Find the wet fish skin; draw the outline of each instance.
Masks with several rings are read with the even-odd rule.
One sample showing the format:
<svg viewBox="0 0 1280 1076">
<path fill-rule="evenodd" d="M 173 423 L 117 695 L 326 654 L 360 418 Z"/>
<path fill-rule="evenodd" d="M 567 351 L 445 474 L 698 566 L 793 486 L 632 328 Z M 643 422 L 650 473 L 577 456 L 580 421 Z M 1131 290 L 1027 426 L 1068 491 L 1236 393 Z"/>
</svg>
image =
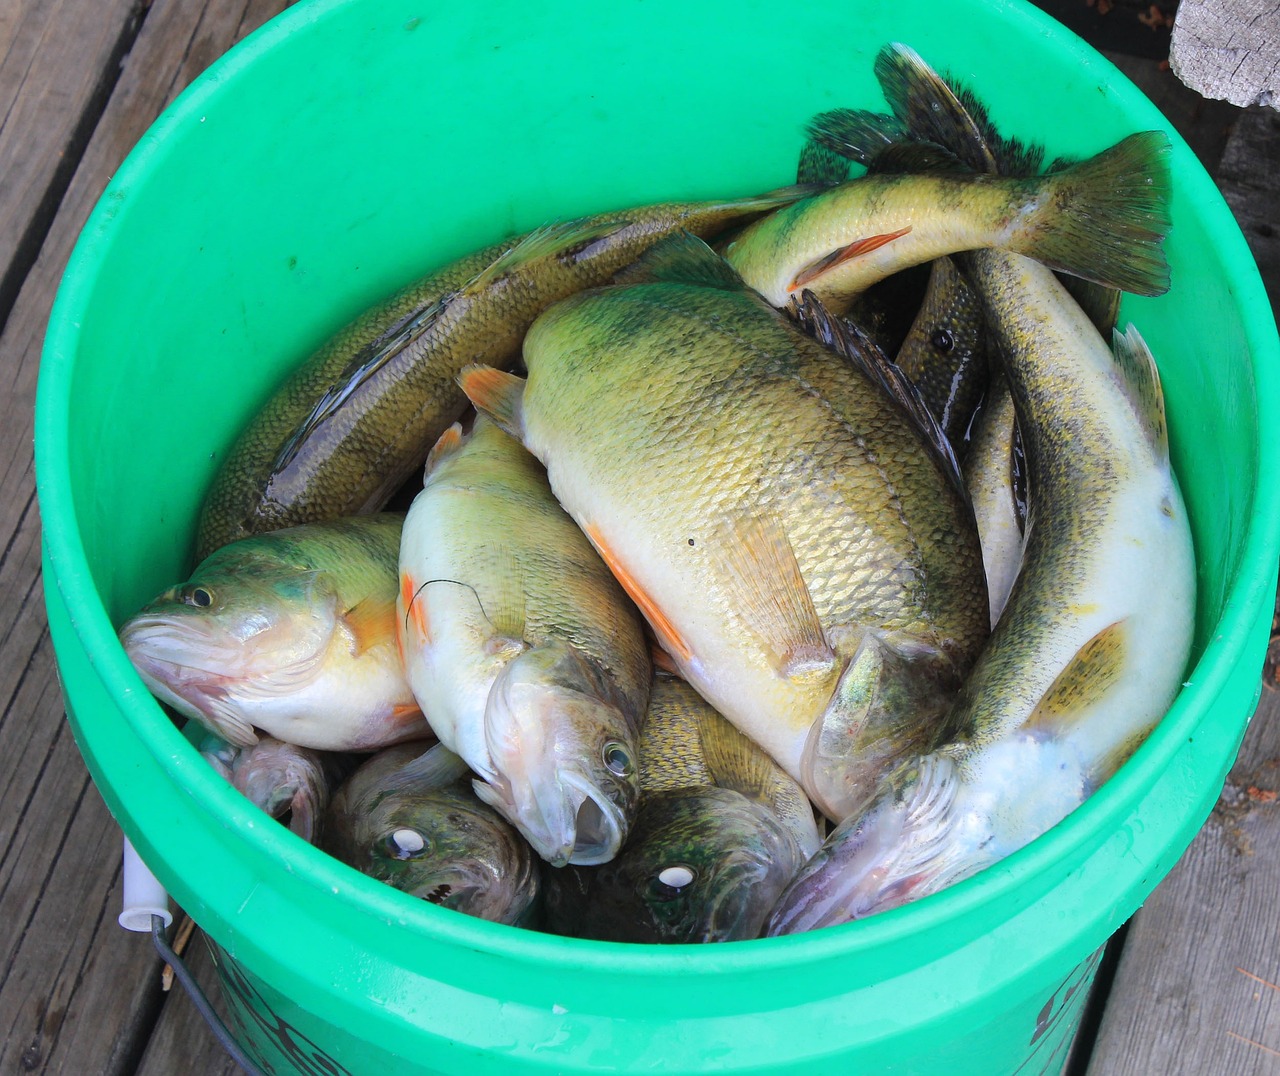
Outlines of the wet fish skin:
<svg viewBox="0 0 1280 1076">
<path fill-rule="evenodd" d="M 149 689 L 162 701 L 239 747 L 257 743 L 259 730 L 291 743 L 321 750 L 364 750 L 430 735 L 404 674 L 395 639 L 396 566 L 402 518 L 394 513 L 287 529 L 232 543 L 204 560 L 184 583 L 165 590 L 120 627 L 120 642 Z"/>
<path fill-rule="evenodd" d="M 1034 256 L 1049 266 L 1141 294 L 1156 295 L 1168 289 L 1168 268 L 1158 244 L 1167 230 L 1168 139 L 1161 131 L 1134 134 L 1087 161 L 1050 175 L 1026 178 L 944 172 L 910 174 L 870 173 L 782 208 L 747 227 L 724 251 L 746 282 L 779 308 L 805 287 L 837 311 L 862 290 L 896 271 L 959 251 L 995 247 Z"/>
<path fill-rule="evenodd" d="M 310 843 L 318 843 L 321 818 L 335 789 L 353 767 L 348 757 L 301 747 L 262 734 L 253 746 L 237 747 L 214 733 L 205 733 L 198 746 L 200 753 L 230 784 L 271 817 L 281 820 L 287 815 L 289 829 Z"/>
<path fill-rule="evenodd" d="M 723 714 L 762 747 L 836 818 L 846 808 L 828 797 L 852 794 L 834 774 L 805 773 L 806 756 L 830 759 L 844 735 L 844 755 L 866 724 L 865 710 L 845 710 L 840 679 L 859 648 L 897 650 L 938 681 L 955 684 L 985 638 L 987 615 L 976 536 L 968 510 L 915 430 L 880 392 L 835 355 L 789 324 L 701 247 L 674 241 L 660 279 L 589 292 L 559 304 L 537 321 L 525 342 L 529 381 L 477 371 L 464 373 L 463 384 L 476 403 L 501 418 L 546 465 L 554 492 L 627 586 L 685 677 Z M 922 744 L 933 734 L 927 722 L 902 721 L 895 738 Z M 806 750 L 812 734 L 825 745 L 823 753 Z"/>
<path fill-rule="evenodd" d="M 323 850 L 366 874 L 438 906 L 499 923 L 522 925 L 535 911 L 541 888 L 540 862 L 513 827 L 473 793 L 466 764 L 439 744 L 424 752 L 419 744 L 390 747 L 365 762 L 338 790 L 325 816 Z"/>
<path fill-rule="evenodd" d="M 539 312 L 557 299 L 606 281 L 660 237 L 682 228 L 708 237 L 798 196 L 798 190 L 757 197 L 698 202 L 674 202 L 600 214 L 551 226 L 470 253 L 420 279 L 353 320 L 311 354 L 277 388 L 243 430 L 220 465 L 201 509 L 196 546 L 197 561 L 225 543 L 254 534 L 309 522 L 377 511 L 418 468 L 431 445 L 468 405 L 455 380 L 464 363 L 478 361 L 506 368 L 518 359 L 523 334 Z"/>
<path fill-rule="evenodd" d="M 465 759 L 477 775 L 477 792 L 512 821 L 549 863 L 602 862 L 612 857 L 624 839 L 638 800 L 637 739 L 648 696 L 652 665 L 640 618 L 616 580 L 553 496 L 541 465 L 515 440 L 481 416 L 468 436 L 452 429 L 433 451 L 423 488 L 410 510 L 401 547 L 397 624 L 408 677 L 442 741 Z"/>
<path fill-rule="evenodd" d="M 1029 474 L 1029 518 L 1022 566 L 999 622 L 950 715 L 959 732 L 953 743 L 900 766 L 868 809 L 842 823 L 796 878 L 771 915 L 768 933 L 791 933 L 869 915 L 937 891 L 1026 845 L 1076 808 L 1128 758 L 1174 701 L 1190 654 L 1195 608 L 1195 564 L 1187 514 L 1169 461 L 1162 395 L 1154 361 L 1134 329 L 1115 336 L 1113 355 L 1079 306 L 1047 269 L 1018 256 L 989 251 L 972 255 L 975 274 L 990 310 L 1024 436 Z"/>
<path fill-rule="evenodd" d="M 646 943 L 708 943 L 757 938 L 774 900 L 803 861 L 790 834 L 759 804 L 732 790 L 709 785 L 656 792 L 644 798 L 630 838 L 622 853 L 609 863 L 589 868 L 565 868 L 576 877 L 556 878 L 548 894 L 548 918 L 556 932 L 598 940 Z"/>
<path fill-rule="evenodd" d="M 982 546 L 992 627 L 997 623 L 1016 578 L 1021 563 L 1024 538 L 1025 497 L 1025 475 L 1020 482 L 1014 468 L 1022 463 L 1021 448 L 1014 445 L 1017 434 L 1016 408 L 1002 374 L 994 382 L 988 399 L 978 417 L 964 465 L 964 470 Z"/>
<path fill-rule="evenodd" d="M 948 257 L 933 261 L 924 300 L 894 361 L 919 392 L 959 455 L 965 452 L 971 422 L 986 393 L 990 378 L 985 314 L 980 298 Z"/>
</svg>

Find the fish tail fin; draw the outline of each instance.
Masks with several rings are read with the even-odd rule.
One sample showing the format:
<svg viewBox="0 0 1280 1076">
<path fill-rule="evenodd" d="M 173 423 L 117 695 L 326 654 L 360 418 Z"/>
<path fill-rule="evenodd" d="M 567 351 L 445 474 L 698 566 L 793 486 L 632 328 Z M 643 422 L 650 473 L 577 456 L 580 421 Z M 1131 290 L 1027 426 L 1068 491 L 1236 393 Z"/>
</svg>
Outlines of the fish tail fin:
<svg viewBox="0 0 1280 1076">
<path fill-rule="evenodd" d="M 1169 288 L 1169 269 L 1162 244 L 1170 226 L 1170 201 L 1169 138 L 1161 131 L 1149 131 L 1130 135 L 1109 149 L 1066 170 L 1042 178 L 1047 187 L 1010 242 L 1009 249 L 1034 258 L 1056 269 L 1136 294 L 1152 296 L 1163 294 Z"/>
<path fill-rule="evenodd" d="M 517 376 L 483 364 L 471 363 L 464 367 L 458 376 L 458 383 L 475 407 L 489 417 L 505 432 L 518 440 L 523 440 L 523 394 L 526 380 Z"/>
</svg>

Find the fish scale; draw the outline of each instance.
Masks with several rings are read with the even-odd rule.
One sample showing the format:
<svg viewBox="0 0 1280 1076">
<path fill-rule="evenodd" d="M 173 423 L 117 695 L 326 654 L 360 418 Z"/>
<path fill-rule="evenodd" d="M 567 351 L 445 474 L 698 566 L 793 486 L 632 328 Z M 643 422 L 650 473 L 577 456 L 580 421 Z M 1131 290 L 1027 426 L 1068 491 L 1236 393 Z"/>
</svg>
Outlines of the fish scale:
<svg viewBox="0 0 1280 1076">
<path fill-rule="evenodd" d="M 754 293 L 722 282 L 708 286 L 662 280 L 593 291 L 556 305 L 536 322 L 525 342 L 528 383 L 500 374 L 486 379 L 493 392 L 522 392 L 519 402 L 488 400 L 479 375 L 462 377 L 469 394 L 542 459 L 557 497 L 617 571 L 686 676 L 715 707 L 764 748 L 817 799 L 816 781 L 806 779 L 806 742 L 830 717 L 842 674 L 863 645 L 901 647 L 917 655 L 922 680 L 954 683 L 974 657 L 987 631 L 985 586 L 972 518 L 919 434 L 892 403 L 842 359 L 798 330 Z M 932 736 L 923 715 L 905 736 Z M 840 735 L 857 737 L 858 720 Z"/>
</svg>

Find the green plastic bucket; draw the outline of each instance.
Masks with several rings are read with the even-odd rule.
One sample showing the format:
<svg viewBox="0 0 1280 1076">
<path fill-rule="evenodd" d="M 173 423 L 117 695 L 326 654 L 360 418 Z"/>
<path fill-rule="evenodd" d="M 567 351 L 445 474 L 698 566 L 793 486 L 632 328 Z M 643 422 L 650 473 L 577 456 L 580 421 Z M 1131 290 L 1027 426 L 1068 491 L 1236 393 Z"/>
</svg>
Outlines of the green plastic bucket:
<svg viewBox="0 0 1280 1076">
<path fill-rule="evenodd" d="M 794 937 L 703 947 L 647 947 L 581 942 L 498 926 L 415 901 L 330 860 L 251 808 L 207 767 L 147 693 L 116 641 L 113 625 L 187 570 L 198 505 L 221 453 L 287 367 L 357 311 L 423 270 L 480 245 L 549 220 L 649 201 L 763 191 L 792 180 L 805 119 L 840 105 L 883 107 L 871 64 L 882 43 L 899 39 L 972 84 L 1007 133 L 1047 143 L 1051 154 L 1091 154 L 1132 131 L 1169 125 L 1106 61 L 1030 6 L 1010 0 L 844 0 L 784 10 L 757 1 L 427 5 L 418 0 L 319 0 L 294 7 L 215 65 L 152 128 L 110 184 L 71 261 L 51 320 L 39 385 L 36 444 L 49 619 L 75 734 L 100 791 L 144 860 L 213 940 L 242 1041 L 276 1072 L 666 1071 L 1044 1073 L 1060 1068 L 1102 945 L 1172 866 L 1209 812 L 1256 703 L 1280 548 L 1277 450 L 1278 346 L 1268 302 L 1240 232 L 1208 176 L 1174 133 L 1173 291 L 1124 305 L 1158 355 L 1166 383 L 1173 448 L 1198 540 L 1200 599 L 1194 664 L 1173 710 L 1129 763 L 1077 813 L 1017 855 L 946 892 L 865 922 Z"/>
</svg>

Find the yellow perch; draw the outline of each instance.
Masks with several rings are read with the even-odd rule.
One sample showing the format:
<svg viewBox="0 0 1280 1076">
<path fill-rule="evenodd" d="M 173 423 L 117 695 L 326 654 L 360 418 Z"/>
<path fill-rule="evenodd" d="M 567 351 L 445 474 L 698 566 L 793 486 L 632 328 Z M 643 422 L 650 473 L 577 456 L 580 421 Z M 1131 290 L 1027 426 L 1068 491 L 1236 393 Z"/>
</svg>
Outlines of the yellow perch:
<svg viewBox="0 0 1280 1076">
<path fill-rule="evenodd" d="M 754 294 L 703 243 L 685 236 L 657 247 L 624 286 L 592 291 L 553 307 L 536 322 L 524 344 L 528 381 L 487 368 L 470 367 L 461 380 L 469 396 L 545 462 L 553 490 L 633 597 L 685 678 L 726 717 L 768 752 L 835 819 L 859 805 L 886 764 L 937 736 L 935 717 L 975 656 L 987 632 L 986 592 L 972 515 L 931 449 L 895 405 L 845 360 L 808 337 Z"/>
</svg>

